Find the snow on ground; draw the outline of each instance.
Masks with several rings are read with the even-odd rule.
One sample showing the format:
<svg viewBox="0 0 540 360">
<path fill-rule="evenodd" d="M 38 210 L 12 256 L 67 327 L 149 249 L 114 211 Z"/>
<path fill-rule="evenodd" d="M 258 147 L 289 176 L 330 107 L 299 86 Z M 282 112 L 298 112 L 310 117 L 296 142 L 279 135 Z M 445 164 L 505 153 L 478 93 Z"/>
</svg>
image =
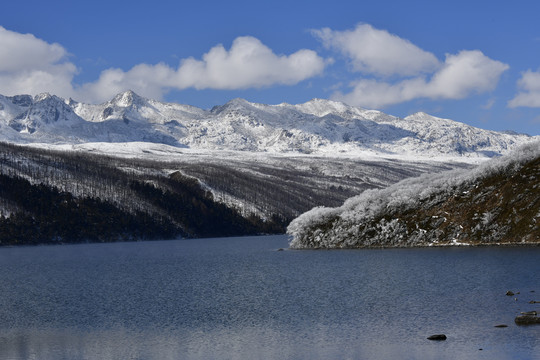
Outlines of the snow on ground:
<svg viewBox="0 0 540 360">
<path fill-rule="evenodd" d="M 23 145 L 39 148 L 62 151 L 77 151 L 129 158 L 141 158 L 159 161 L 172 161 L 183 160 L 187 157 L 214 157 L 226 159 L 231 158 L 241 159 L 243 158 L 265 160 L 272 158 L 296 158 L 301 159 L 318 157 L 349 160 L 378 161 L 432 162 L 478 164 L 490 159 L 486 157 L 445 155 L 433 156 L 422 156 L 407 153 L 397 154 L 382 153 L 371 150 L 350 149 L 350 151 L 339 151 L 331 147 L 315 154 L 307 154 L 300 152 L 251 152 L 228 150 L 221 150 L 190 148 L 181 148 L 170 145 L 146 142 L 123 142 L 119 143 L 103 142 L 88 142 L 90 143 L 70 144 L 32 143 Z"/>
</svg>

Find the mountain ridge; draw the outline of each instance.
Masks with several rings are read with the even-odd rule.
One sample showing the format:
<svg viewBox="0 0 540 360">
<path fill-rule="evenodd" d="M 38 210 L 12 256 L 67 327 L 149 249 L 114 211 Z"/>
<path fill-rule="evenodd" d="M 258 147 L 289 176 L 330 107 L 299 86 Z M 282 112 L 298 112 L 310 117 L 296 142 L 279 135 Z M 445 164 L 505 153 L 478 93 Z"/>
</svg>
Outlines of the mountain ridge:
<svg viewBox="0 0 540 360">
<path fill-rule="evenodd" d="M 459 158 L 473 157 L 486 158 L 502 155 L 522 144 L 537 138 L 528 135 L 484 130 L 451 120 L 440 118 L 421 112 L 400 118 L 375 110 L 369 110 L 329 100 L 314 99 L 302 104 L 293 105 L 285 103 L 272 105 L 254 103 L 238 98 L 206 110 L 188 105 L 162 102 L 142 97 L 131 91 L 127 91 L 102 104 L 85 104 L 70 99 L 66 100 L 49 94 L 40 94 L 32 98 L 28 95 L 0 96 L 0 125 L 3 129 L 0 140 L 16 143 L 77 144 L 91 142 L 149 142 L 196 149 L 245 151 L 274 153 L 345 154 L 358 155 L 367 152 L 380 155 L 394 155 L 431 158 L 439 156 Z"/>
</svg>

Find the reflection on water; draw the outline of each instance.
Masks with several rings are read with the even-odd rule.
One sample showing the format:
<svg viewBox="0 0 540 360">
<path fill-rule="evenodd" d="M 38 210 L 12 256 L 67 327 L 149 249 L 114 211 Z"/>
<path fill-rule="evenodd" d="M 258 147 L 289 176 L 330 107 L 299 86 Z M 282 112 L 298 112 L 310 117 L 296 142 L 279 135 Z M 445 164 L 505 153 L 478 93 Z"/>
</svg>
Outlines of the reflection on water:
<svg viewBox="0 0 540 360">
<path fill-rule="evenodd" d="M 527 302 L 540 296 L 540 248 L 486 248 L 314 251 L 275 251 L 286 246 L 286 237 L 271 237 L 192 240 L 188 241 L 10 248 L 0 248 L 0 359 L 390 359 L 540 359 L 540 327 L 516 327 L 512 319 L 521 311 L 539 309 Z M 444 342 L 429 342 L 426 336 L 444 332 L 449 338 Z M 505 296 L 506 290 L 521 291 L 517 298 Z M 493 328 L 500 323 L 508 324 L 508 328 Z"/>
<path fill-rule="evenodd" d="M 222 329 L 206 333 L 201 332 L 187 333 L 149 331 L 139 332 L 122 329 L 85 332 L 76 332 L 64 330 L 33 330 L 22 333 L 6 332 L 0 340 L 0 355 L 2 359 L 167 359 L 219 359 L 226 358 L 249 359 L 330 359 L 338 356 L 343 359 L 374 358 L 402 358 L 402 345 L 390 343 L 385 346 L 354 343 L 346 345 L 334 346 L 327 341 L 335 335 L 316 330 L 309 339 L 310 347 L 303 341 L 295 342 L 296 334 L 284 333 L 266 328 L 255 327 L 234 331 Z M 438 344 L 437 351 L 431 353 L 435 355 L 448 350 L 446 344 Z M 420 353 L 424 356 L 430 352 L 424 348 Z"/>
</svg>

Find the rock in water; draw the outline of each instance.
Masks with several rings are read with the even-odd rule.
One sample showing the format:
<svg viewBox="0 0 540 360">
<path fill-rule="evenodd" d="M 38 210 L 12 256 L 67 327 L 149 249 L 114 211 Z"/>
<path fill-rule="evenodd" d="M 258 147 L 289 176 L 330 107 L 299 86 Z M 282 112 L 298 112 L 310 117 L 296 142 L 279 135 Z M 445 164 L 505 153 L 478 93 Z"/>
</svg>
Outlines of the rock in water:
<svg viewBox="0 0 540 360">
<path fill-rule="evenodd" d="M 515 318 L 515 323 L 518 325 L 525 325 L 540 324 L 540 317 L 533 315 L 520 315 Z"/>
<path fill-rule="evenodd" d="M 432 335 L 427 338 L 429 340 L 433 340 L 442 341 L 447 339 L 446 335 L 442 334 L 435 334 L 437 335 Z"/>
</svg>

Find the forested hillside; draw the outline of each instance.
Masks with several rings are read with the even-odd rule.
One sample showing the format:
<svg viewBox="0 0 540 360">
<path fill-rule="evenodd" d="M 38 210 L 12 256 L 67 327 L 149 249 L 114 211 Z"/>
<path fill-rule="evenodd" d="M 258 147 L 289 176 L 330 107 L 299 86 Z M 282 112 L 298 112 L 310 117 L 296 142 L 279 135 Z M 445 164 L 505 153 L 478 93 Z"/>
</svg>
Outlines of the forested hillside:
<svg viewBox="0 0 540 360">
<path fill-rule="evenodd" d="M 39 148 L 0 143 L 0 240 L 3 244 L 102 241 L 196 237 L 230 236 L 269 233 L 283 233 L 292 219 L 315 206 L 335 206 L 366 189 L 381 188 L 405 178 L 424 173 L 465 166 L 464 164 L 418 163 L 391 160 L 367 161 L 334 158 L 269 156 L 261 157 L 203 154 L 195 156 L 182 153 L 157 159 L 150 154 L 146 157 L 123 158 L 83 151 L 47 150 Z"/>
<path fill-rule="evenodd" d="M 174 172 L 168 176 L 150 163 L 143 164 L 112 158 L 88 154 L 45 151 L 4 144 L 0 144 L 0 241 L 2 245 L 71 242 L 94 242 L 185 237 L 211 237 L 283 232 L 287 220 L 276 217 L 264 220 L 256 216 L 243 217 L 237 210 L 214 200 L 210 192 L 202 188 L 198 180 Z"/>
</svg>

